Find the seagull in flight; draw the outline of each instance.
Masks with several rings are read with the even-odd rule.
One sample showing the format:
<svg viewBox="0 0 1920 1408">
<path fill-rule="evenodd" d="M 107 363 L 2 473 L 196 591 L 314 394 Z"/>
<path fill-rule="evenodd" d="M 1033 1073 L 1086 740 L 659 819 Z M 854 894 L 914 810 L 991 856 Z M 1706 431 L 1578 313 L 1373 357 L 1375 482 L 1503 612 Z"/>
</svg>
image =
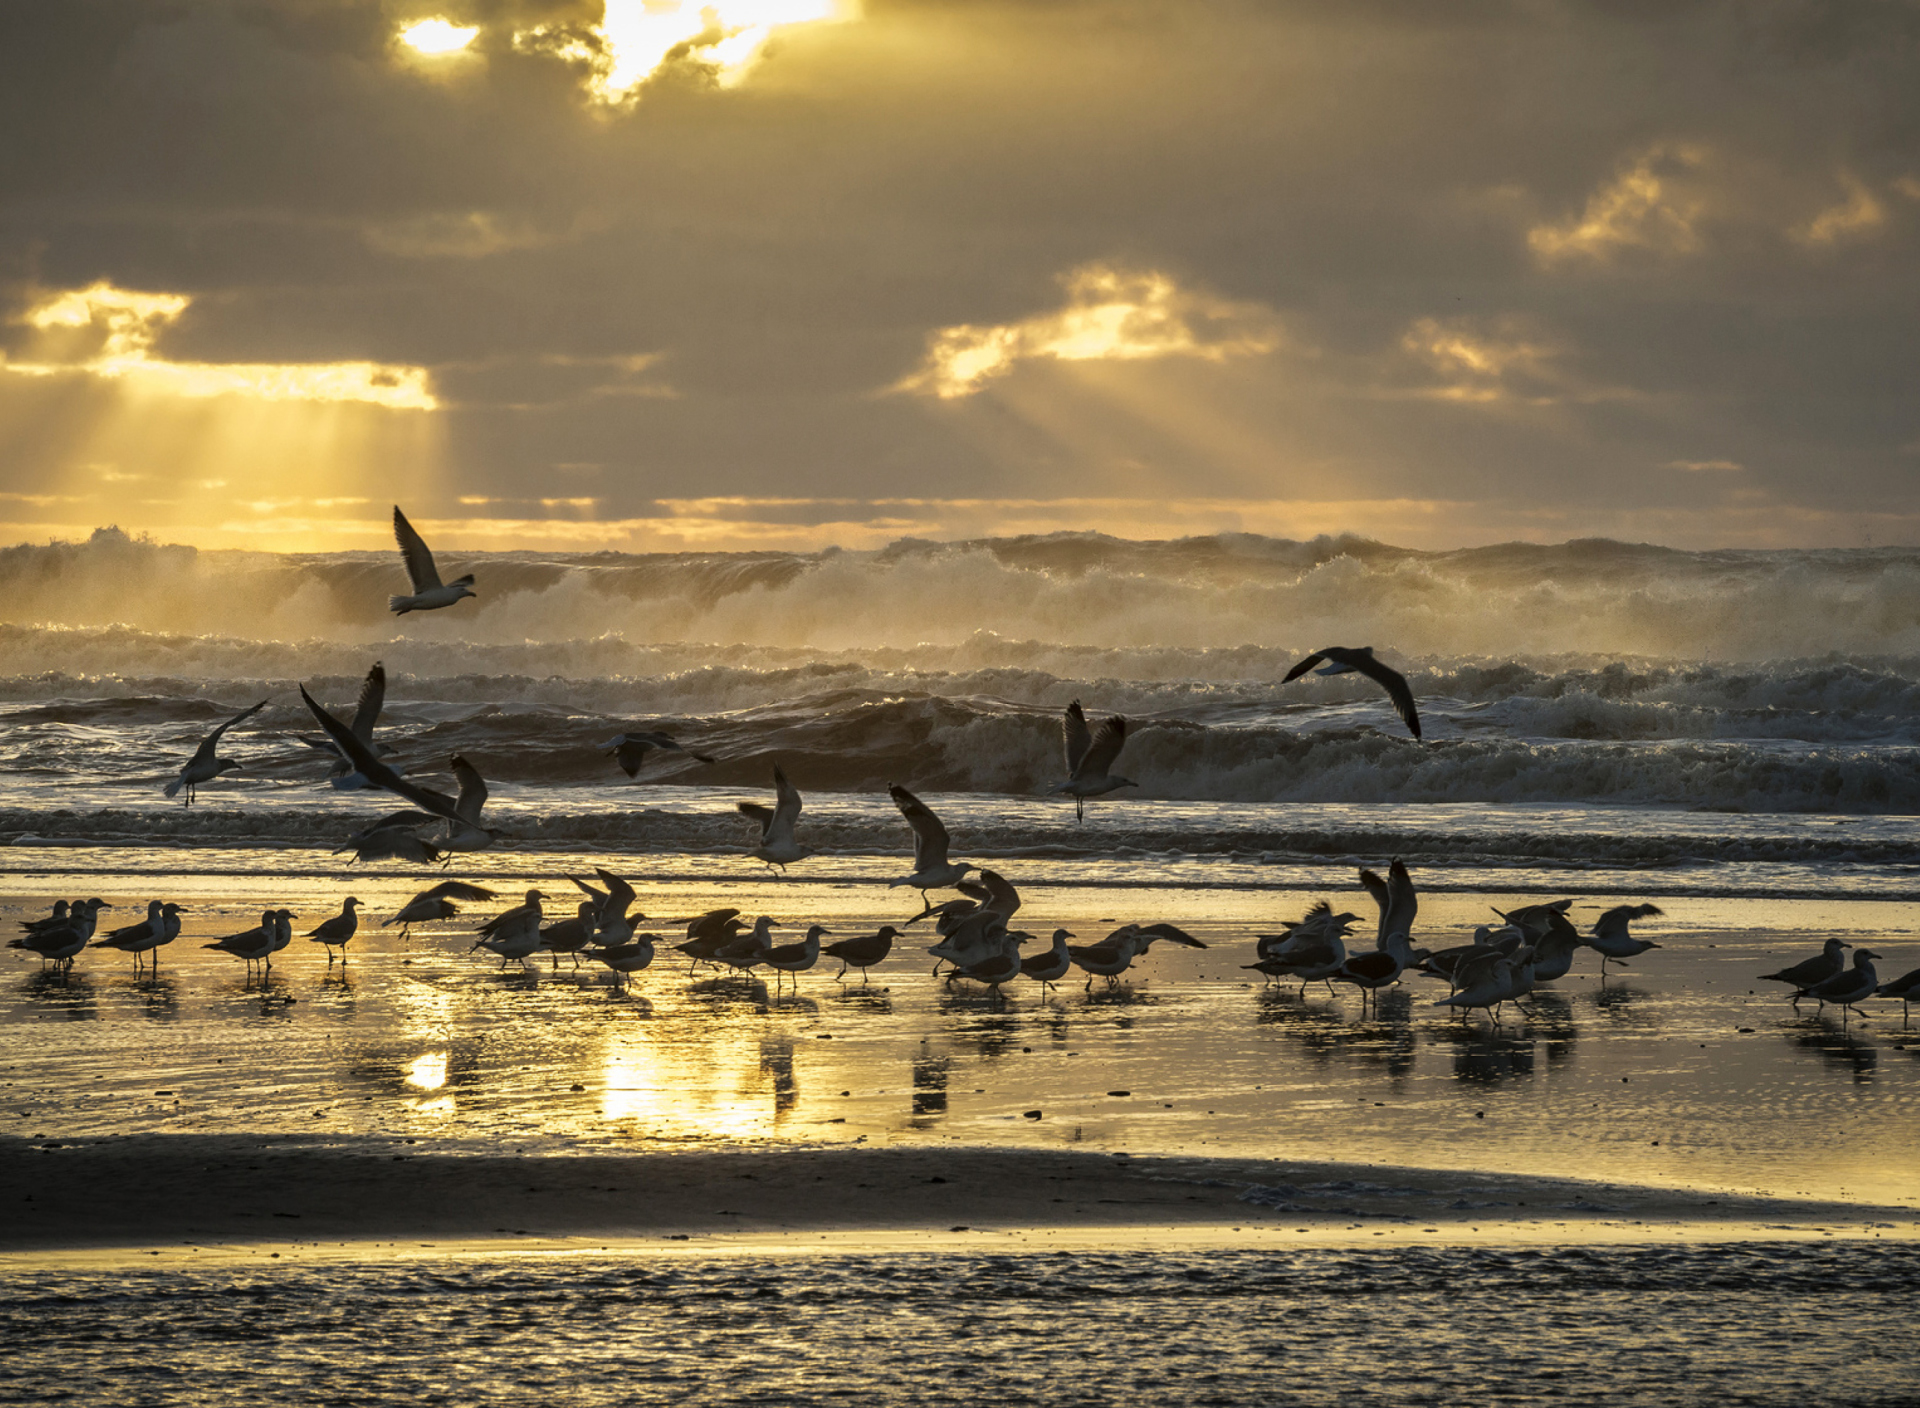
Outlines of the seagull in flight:
<svg viewBox="0 0 1920 1408">
<path fill-rule="evenodd" d="M 1076 699 L 1067 706 L 1063 718 L 1063 738 L 1065 759 L 1069 773 L 1068 780 L 1049 789 L 1050 793 L 1071 795 L 1075 798 L 1077 820 L 1084 820 L 1084 801 L 1089 798 L 1140 784 L 1110 772 L 1125 743 L 1127 724 L 1123 716 L 1108 717 L 1097 729 L 1090 730 L 1080 702 Z"/>
<path fill-rule="evenodd" d="M 442 793 L 411 782 L 383 761 L 347 727 L 321 707 L 301 685 L 300 694 L 315 719 L 333 742 L 367 780 L 369 786 L 392 792 L 434 816 L 452 823 L 450 834 L 460 835 L 470 830 L 478 831 L 477 820 L 479 806 L 484 800 L 484 782 L 480 786 L 480 796 L 472 805 L 474 817 L 470 818 L 462 812 L 459 803 Z M 467 792 L 463 776 L 463 796 Z"/>
<path fill-rule="evenodd" d="M 184 786 L 186 793 L 185 806 L 193 803 L 197 786 L 218 776 L 226 770 L 241 768 L 243 764 L 216 756 L 216 749 L 221 738 L 228 730 L 263 709 L 267 701 L 263 700 L 238 714 L 213 730 L 201 743 L 192 758 L 181 769 L 176 779 L 165 786 L 164 793 L 168 798 L 176 796 Z"/>
<path fill-rule="evenodd" d="M 386 688 L 386 676 L 382 662 L 376 662 L 366 676 L 358 696 L 350 730 L 381 757 L 391 756 L 396 751 L 387 745 L 373 742 L 373 731 L 383 707 Z M 369 785 L 330 739 L 300 734 L 300 740 L 311 748 L 334 755 L 331 784 L 337 789 L 356 789 Z"/>
<path fill-rule="evenodd" d="M 629 778 L 636 778 L 649 751 L 664 750 L 684 752 L 699 762 L 710 765 L 716 762 L 714 758 L 685 747 L 665 732 L 632 730 L 621 733 L 597 746 L 615 759 Z"/>
<path fill-rule="evenodd" d="M 914 873 L 889 882 L 889 888 L 908 884 L 920 890 L 925 902 L 927 890 L 955 885 L 978 867 L 970 863 L 949 863 L 948 856 L 950 838 L 945 826 L 931 810 L 906 788 L 893 783 L 888 792 L 915 834 Z"/>
<path fill-rule="evenodd" d="M 813 854 L 812 849 L 797 843 L 793 832 L 803 804 L 801 795 L 790 783 L 777 764 L 772 772 L 776 791 L 776 805 L 772 809 L 761 804 L 744 802 L 736 804 L 740 813 L 757 822 L 761 829 L 760 844 L 750 853 L 756 858 L 784 872 L 787 865 Z"/>
<path fill-rule="evenodd" d="M 401 923 L 403 941 L 408 940 L 411 925 L 454 917 L 460 912 L 455 901 L 484 901 L 494 899 L 496 891 L 455 879 L 438 884 L 417 894 L 388 920 L 383 921 L 382 928 Z"/>
<path fill-rule="evenodd" d="M 1421 728 L 1415 703 L 1410 687 L 1404 676 L 1374 658 L 1373 646 L 1359 648 L 1329 647 L 1317 651 L 1292 667 L 1282 682 L 1290 682 L 1318 666 L 1323 666 L 1316 673 L 1327 676 L 1358 671 L 1381 685 L 1414 738 L 1421 739 Z"/>
<path fill-rule="evenodd" d="M 412 595 L 394 595 L 389 598 L 390 611 L 399 616 L 415 610 L 432 610 L 451 606 L 464 597 L 478 597 L 472 589 L 474 578 L 470 573 L 444 585 L 441 581 L 431 551 L 396 504 L 393 511 L 393 530 L 412 585 Z"/>
</svg>

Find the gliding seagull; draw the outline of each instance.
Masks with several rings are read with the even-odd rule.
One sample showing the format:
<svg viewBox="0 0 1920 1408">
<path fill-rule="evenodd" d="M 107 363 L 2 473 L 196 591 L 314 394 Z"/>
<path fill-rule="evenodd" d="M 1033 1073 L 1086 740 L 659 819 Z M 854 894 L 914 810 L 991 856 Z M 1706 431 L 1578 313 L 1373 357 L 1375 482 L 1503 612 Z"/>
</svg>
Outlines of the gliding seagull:
<svg viewBox="0 0 1920 1408">
<path fill-rule="evenodd" d="M 386 679 L 383 664 L 377 661 L 363 680 L 349 729 L 380 757 L 391 756 L 395 750 L 384 744 L 376 744 L 373 739 L 373 730 L 383 707 L 386 688 Z M 300 735 L 300 740 L 311 748 L 335 755 L 331 775 L 333 787 L 343 789 L 366 787 L 366 781 L 330 739 Z"/>
<path fill-rule="evenodd" d="M 215 728 L 201 743 L 192 758 L 181 769 L 177 778 L 164 787 L 164 795 L 170 798 L 178 794 L 183 786 L 186 790 L 186 805 L 192 805 L 198 785 L 215 778 L 227 770 L 241 768 L 243 764 L 216 756 L 217 745 L 225 732 L 264 708 L 267 701 L 263 700 Z"/>
<path fill-rule="evenodd" d="M 615 759 L 629 778 L 636 778 L 649 751 L 666 750 L 684 752 L 703 764 L 714 764 L 716 759 L 683 746 L 669 735 L 660 731 L 642 731 L 634 730 L 621 733 L 597 746 Z"/>
<path fill-rule="evenodd" d="M 1421 738 L 1421 728 L 1412 692 L 1404 676 L 1374 658 L 1372 647 L 1349 648 L 1329 647 L 1315 652 L 1291 668 L 1282 683 L 1291 682 L 1323 662 L 1329 662 L 1316 672 L 1322 675 L 1334 675 L 1352 672 L 1362 673 L 1382 686 L 1415 739 Z"/>
<path fill-rule="evenodd" d="M 451 606 L 464 597 L 478 597 L 472 588 L 475 578 L 469 574 L 443 585 L 431 552 L 396 504 L 393 511 L 393 530 L 407 570 L 412 588 L 412 595 L 394 595 L 389 598 L 389 609 L 398 616 L 416 610 L 431 610 Z"/>
</svg>

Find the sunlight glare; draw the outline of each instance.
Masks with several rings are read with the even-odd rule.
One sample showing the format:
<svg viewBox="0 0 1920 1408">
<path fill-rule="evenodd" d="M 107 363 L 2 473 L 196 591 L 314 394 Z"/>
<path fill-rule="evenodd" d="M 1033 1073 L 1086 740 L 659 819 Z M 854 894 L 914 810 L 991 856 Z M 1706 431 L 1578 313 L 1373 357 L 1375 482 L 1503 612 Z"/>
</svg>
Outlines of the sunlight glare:
<svg viewBox="0 0 1920 1408">
<path fill-rule="evenodd" d="M 479 34 L 479 28 L 457 26 L 441 16 L 416 22 L 401 31 L 400 39 L 419 54 L 435 56 L 457 53 L 466 49 Z"/>
<path fill-rule="evenodd" d="M 850 0 L 606 0 L 602 22 L 581 29 L 547 25 L 515 34 L 516 47 L 587 64 L 593 72 L 587 86 L 595 100 L 613 106 L 633 100 L 647 80 L 671 60 L 683 58 L 710 70 L 722 86 L 734 86 L 751 69 L 771 35 L 779 28 L 853 18 L 855 8 Z"/>
</svg>

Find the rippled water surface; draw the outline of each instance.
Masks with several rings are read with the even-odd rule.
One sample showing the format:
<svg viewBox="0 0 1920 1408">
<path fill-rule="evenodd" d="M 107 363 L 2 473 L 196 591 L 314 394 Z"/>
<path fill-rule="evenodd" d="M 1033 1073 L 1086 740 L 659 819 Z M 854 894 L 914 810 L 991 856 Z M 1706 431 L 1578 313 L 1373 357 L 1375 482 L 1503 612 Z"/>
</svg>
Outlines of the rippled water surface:
<svg viewBox="0 0 1920 1408">
<path fill-rule="evenodd" d="M 1909 1310 L 1920 1285 L 1920 1252 L 1908 1245 L 1741 1245 L 1676 1248 L 1416 1249 L 1385 1256 L 1352 1252 L 1002 1255 L 607 1258 L 577 1256 L 440 1263 L 15 1275 L 0 1299 L 0 1391 L 13 1401 L 234 1405 L 325 1401 L 371 1405 L 552 1401 L 588 1405 L 657 1401 L 783 1405 L 850 1403 L 1171 1404 L 1908 1404 L 1920 1369 Z"/>
</svg>

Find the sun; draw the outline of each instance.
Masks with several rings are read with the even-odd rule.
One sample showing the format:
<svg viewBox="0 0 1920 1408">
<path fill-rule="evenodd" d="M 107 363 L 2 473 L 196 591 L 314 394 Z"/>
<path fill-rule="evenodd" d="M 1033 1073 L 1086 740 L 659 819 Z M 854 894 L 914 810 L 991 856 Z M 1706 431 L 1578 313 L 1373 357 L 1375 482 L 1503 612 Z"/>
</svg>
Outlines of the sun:
<svg viewBox="0 0 1920 1408">
<path fill-rule="evenodd" d="M 419 21 L 400 31 L 401 41 L 420 54 L 432 56 L 458 53 L 470 46 L 479 33 L 479 27 L 459 27 L 441 16 Z"/>
</svg>

